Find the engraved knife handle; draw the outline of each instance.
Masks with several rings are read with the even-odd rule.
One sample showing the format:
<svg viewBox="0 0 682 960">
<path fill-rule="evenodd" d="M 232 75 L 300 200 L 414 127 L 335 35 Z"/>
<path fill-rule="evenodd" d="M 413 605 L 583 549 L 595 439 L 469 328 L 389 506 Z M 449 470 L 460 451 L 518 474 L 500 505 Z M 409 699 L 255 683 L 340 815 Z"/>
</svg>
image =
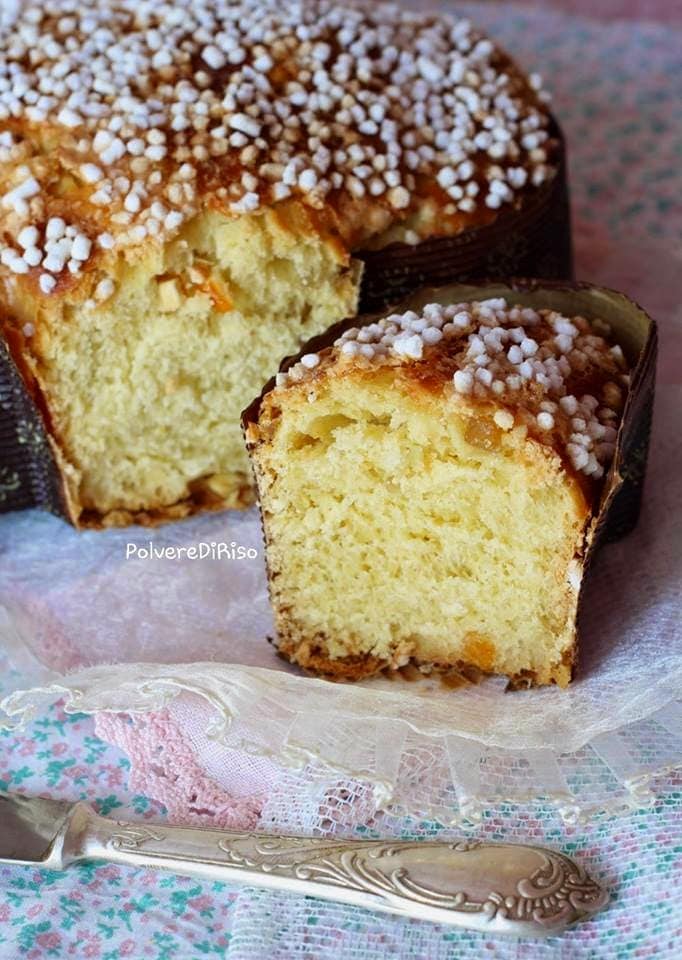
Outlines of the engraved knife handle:
<svg viewBox="0 0 682 960">
<path fill-rule="evenodd" d="M 590 916 L 606 904 L 609 896 L 574 861 L 560 853 L 536 846 L 464 840 L 456 842 L 312 839 L 115 821 L 95 815 L 85 804 L 77 804 L 66 828 L 61 852 L 63 863 L 87 859 L 104 860 L 126 865 L 159 868 L 215 881 L 235 882 L 328 899 L 411 918 L 430 920 L 494 934 L 522 936 L 554 936 L 568 925 Z"/>
</svg>

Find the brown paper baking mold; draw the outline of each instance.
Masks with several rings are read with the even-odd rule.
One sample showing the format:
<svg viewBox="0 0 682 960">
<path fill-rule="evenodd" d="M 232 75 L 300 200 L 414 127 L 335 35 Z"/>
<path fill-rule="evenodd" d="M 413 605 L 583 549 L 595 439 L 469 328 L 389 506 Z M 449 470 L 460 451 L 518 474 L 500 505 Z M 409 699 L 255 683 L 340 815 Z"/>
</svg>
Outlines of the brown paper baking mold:
<svg viewBox="0 0 682 960">
<path fill-rule="evenodd" d="M 531 276 L 535 278 L 569 280 L 573 279 L 573 266 L 565 142 L 560 128 L 554 119 L 550 132 L 559 144 L 557 172 L 553 178 L 537 190 L 527 194 L 520 209 L 502 211 L 492 224 L 467 230 L 456 236 L 430 239 L 413 246 L 398 242 L 380 250 L 354 254 L 365 264 L 359 312 L 372 312 L 403 298 L 419 288 L 481 279 Z"/>
</svg>

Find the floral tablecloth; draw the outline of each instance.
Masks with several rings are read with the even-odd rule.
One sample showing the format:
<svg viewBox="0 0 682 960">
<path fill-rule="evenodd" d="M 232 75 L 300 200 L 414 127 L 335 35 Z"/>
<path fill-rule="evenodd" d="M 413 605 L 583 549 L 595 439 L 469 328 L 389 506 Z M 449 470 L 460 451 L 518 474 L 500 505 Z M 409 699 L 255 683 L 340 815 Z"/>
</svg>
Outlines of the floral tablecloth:
<svg viewBox="0 0 682 960">
<path fill-rule="evenodd" d="M 612 903 L 603 914 L 562 937 L 544 941 L 510 941 L 388 918 L 346 907 L 322 907 L 315 901 L 111 866 L 83 865 L 63 874 L 26 868 L 0 868 L 0 959 L 70 957 L 106 960 L 128 957 L 156 960 L 203 957 L 363 960 L 389 956 L 423 960 L 479 957 L 584 960 L 591 958 L 679 957 L 682 947 L 682 774 L 673 772 L 658 780 L 655 804 L 623 816 L 580 826 L 565 826 L 549 808 L 504 806 L 488 811 L 477 831 L 486 838 L 540 841 L 574 855 L 611 891 Z M 456 5 L 502 41 L 528 67 L 543 72 L 569 140 L 578 276 L 634 292 L 664 325 L 682 321 L 682 16 L 674 16 L 675 3 L 609 1 L 607 17 L 588 19 L 589 5 L 581 0 L 562 0 L 552 12 L 546 4 L 465 3 Z M 20 732 L 0 732 L 0 788 L 91 801 L 100 812 L 130 819 L 164 820 L 166 807 L 133 789 L 130 756 L 96 736 L 93 718 L 63 713 L 57 705 Z M 663 349 L 660 380 L 679 384 L 682 358 Z M 392 826 L 404 835 L 438 835 L 443 829 L 435 824 L 405 821 Z M 0 656 L 0 688 L 18 685 Z M 258 822 L 258 808 L 241 809 L 250 826 Z M 371 833 L 371 825 L 354 826 L 355 834 Z"/>
<path fill-rule="evenodd" d="M 160 960 L 223 957 L 232 960 L 286 960 L 290 958 L 358 960 L 398 957 L 413 960 L 449 960 L 462 957 L 519 958 L 530 960 L 583 960 L 678 957 L 682 938 L 682 774 L 660 781 L 656 805 L 589 826 L 566 827 L 548 810 L 503 806 L 486 814 L 479 835 L 498 840 L 514 837 L 548 844 L 577 857 L 610 891 L 613 901 L 606 913 L 563 937 L 544 941 L 511 941 L 384 917 L 346 907 L 325 905 L 323 919 L 317 901 L 115 866 L 80 865 L 63 874 L 30 868 L 0 868 L 0 954 L 1 960 L 59 958 Z M 20 733 L 0 732 L 0 788 L 72 799 L 86 799 L 105 815 L 158 822 L 164 819 L 165 808 L 127 787 L 130 763 L 126 755 L 95 736 L 92 718 L 63 712 L 58 705 Z M 409 836 L 411 827 L 423 835 L 429 824 L 405 824 L 404 835 Z M 433 837 L 441 831 L 433 824 Z"/>
</svg>

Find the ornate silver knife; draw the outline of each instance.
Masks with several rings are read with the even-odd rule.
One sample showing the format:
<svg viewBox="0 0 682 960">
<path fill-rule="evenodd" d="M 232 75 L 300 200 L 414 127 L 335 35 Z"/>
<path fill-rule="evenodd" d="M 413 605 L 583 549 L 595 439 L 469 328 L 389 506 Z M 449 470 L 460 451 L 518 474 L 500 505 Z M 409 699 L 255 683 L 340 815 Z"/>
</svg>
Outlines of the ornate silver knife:
<svg viewBox="0 0 682 960">
<path fill-rule="evenodd" d="M 211 880 L 236 882 L 333 900 L 412 918 L 435 921 L 493 934 L 524 936 L 556 935 L 567 926 L 596 912 L 607 903 L 608 896 L 576 863 L 563 854 L 540 847 L 469 840 L 436 842 L 428 841 L 311 839 L 115 821 L 98 815 L 87 805 L 0 793 L 0 862 L 60 869 L 82 860 L 99 860 L 140 867 L 154 867 Z"/>
</svg>

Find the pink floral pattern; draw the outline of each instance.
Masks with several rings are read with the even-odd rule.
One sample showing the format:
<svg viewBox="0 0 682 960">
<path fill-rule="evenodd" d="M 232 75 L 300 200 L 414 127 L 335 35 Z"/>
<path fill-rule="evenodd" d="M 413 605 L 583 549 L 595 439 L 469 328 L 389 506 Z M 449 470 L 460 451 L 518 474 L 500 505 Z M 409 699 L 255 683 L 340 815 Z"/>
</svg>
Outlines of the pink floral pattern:
<svg viewBox="0 0 682 960">
<path fill-rule="evenodd" d="M 236 892 L 219 883 L 200 884 L 193 880 L 151 871 L 131 870 L 112 865 L 83 864 L 62 874 L 28 867 L 0 867 L 0 957 L 14 960 L 22 955 L 28 960 L 58 957 L 91 958 L 95 960 L 117 960 L 121 957 L 167 960 L 172 957 L 226 956 Z M 130 761 L 121 750 L 104 742 L 95 733 L 94 718 L 79 714 L 65 714 L 59 704 L 20 733 L 0 730 L 0 789 L 90 802 L 100 813 L 136 820 L 161 821 L 167 814 L 162 804 L 136 791 L 129 782 Z"/>
</svg>

